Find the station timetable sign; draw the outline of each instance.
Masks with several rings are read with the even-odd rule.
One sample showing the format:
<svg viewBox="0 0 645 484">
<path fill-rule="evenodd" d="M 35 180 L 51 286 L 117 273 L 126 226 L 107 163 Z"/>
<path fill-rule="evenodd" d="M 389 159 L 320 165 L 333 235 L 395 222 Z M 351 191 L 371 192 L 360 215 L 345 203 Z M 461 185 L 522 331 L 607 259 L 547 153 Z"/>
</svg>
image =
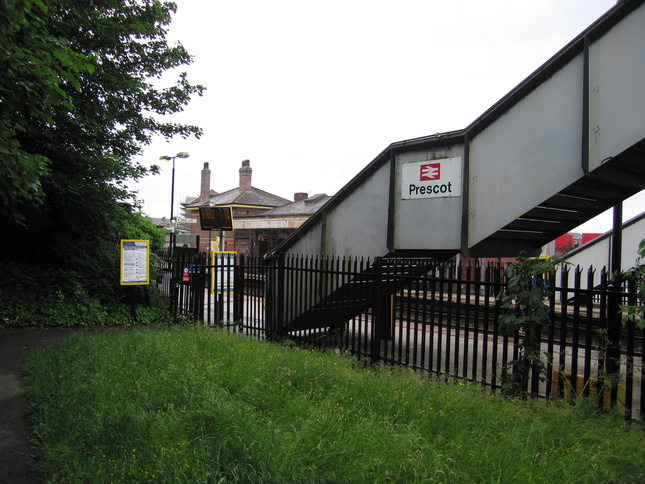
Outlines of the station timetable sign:
<svg viewBox="0 0 645 484">
<path fill-rule="evenodd" d="M 122 239 L 120 242 L 120 251 L 121 255 L 120 268 L 120 285 L 145 285 L 149 284 L 149 256 L 150 240 L 130 240 Z"/>
<path fill-rule="evenodd" d="M 233 216 L 231 207 L 205 207 L 207 208 L 199 207 L 201 230 L 224 230 L 233 231 Z"/>
</svg>

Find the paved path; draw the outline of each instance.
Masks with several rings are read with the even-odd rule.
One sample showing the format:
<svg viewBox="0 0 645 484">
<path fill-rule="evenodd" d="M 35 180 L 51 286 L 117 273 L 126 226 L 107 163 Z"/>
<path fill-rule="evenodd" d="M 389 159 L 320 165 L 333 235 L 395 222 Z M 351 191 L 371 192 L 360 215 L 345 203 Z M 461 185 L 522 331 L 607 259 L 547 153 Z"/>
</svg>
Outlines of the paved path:
<svg viewBox="0 0 645 484">
<path fill-rule="evenodd" d="M 26 353 L 33 349 L 55 346 L 75 332 L 96 332 L 102 329 L 54 328 L 47 329 L 33 328 L 23 328 L 19 329 L 0 329 L 0 483 L 15 484 L 34 484 L 41 483 L 42 479 L 37 469 L 35 457 L 29 443 L 32 436 L 25 420 L 25 397 L 21 382 L 21 372 Z"/>
</svg>

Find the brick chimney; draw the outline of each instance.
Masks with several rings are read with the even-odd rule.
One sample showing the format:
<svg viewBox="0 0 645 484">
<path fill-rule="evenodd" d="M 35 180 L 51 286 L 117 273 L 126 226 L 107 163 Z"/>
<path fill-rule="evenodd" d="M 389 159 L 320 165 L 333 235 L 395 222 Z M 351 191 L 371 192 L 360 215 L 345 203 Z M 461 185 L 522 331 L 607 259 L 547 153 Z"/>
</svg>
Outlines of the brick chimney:
<svg viewBox="0 0 645 484">
<path fill-rule="evenodd" d="M 200 203 L 204 203 L 210 199 L 210 187 L 211 173 L 209 167 L 209 163 L 205 161 L 203 169 L 201 172 L 201 180 L 200 195 L 199 199 Z"/>
<path fill-rule="evenodd" d="M 294 200 L 295 202 L 307 199 L 308 198 L 308 194 L 305 192 L 296 192 L 294 195 Z"/>
<path fill-rule="evenodd" d="M 239 177 L 240 181 L 239 183 L 239 187 L 241 191 L 247 191 L 251 189 L 252 168 L 250 166 L 250 162 L 247 158 L 247 160 L 242 161 L 242 166 L 239 171 Z"/>
</svg>

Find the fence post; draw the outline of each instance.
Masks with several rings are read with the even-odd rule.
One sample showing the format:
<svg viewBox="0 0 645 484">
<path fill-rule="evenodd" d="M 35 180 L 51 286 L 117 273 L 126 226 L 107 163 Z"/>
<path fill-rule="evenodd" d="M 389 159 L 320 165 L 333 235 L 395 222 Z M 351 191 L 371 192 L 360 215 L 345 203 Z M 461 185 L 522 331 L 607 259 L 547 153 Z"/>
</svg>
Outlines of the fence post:
<svg viewBox="0 0 645 484">
<path fill-rule="evenodd" d="M 209 250 L 206 257 L 205 272 L 205 283 L 206 287 L 205 292 L 206 292 L 204 306 L 206 316 L 203 323 L 210 326 L 214 324 L 214 320 L 212 310 L 213 295 L 215 290 L 215 275 L 212 261 L 214 254 Z"/>
<path fill-rule="evenodd" d="M 194 320 L 204 321 L 204 297 L 205 285 L 206 263 L 207 258 L 206 253 L 199 253 L 194 255 L 192 266 L 192 272 L 190 275 L 190 290 L 191 294 L 190 303 L 190 311 L 192 312 Z"/>
<path fill-rule="evenodd" d="M 613 223 L 611 253 L 611 280 L 608 307 L 609 312 L 607 334 L 608 338 L 607 357 L 607 370 L 611 384 L 610 405 L 614 407 L 617 401 L 618 381 L 620 369 L 620 344 L 622 320 L 620 312 L 620 300 L 622 284 L 622 226 L 622 202 L 619 203 L 613 207 Z"/>
<path fill-rule="evenodd" d="M 213 254 L 211 264 L 211 269 L 213 272 L 213 289 L 212 300 L 213 322 L 215 324 L 222 324 L 222 319 L 221 314 L 222 310 L 221 306 L 220 295 L 223 279 L 222 267 L 221 266 L 222 258 L 217 256 L 220 254 Z"/>
<path fill-rule="evenodd" d="M 272 256 L 268 262 L 266 280 L 266 317 L 265 326 L 267 335 L 267 339 L 274 339 L 284 324 L 283 319 L 284 315 L 285 279 L 285 254 L 283 253 Z"/>
<path fill-rule="evenodd" d="M 626 367 L 625 390 L 625 418 L 631 418 L 633 414 L 633 401 L 635 369 L 634 363 L 636 332 L 636 321 L 627 323 Z M 633 274 L 627 281 L 627 294 L 628 296 L 627 305 L 633 306 L 638 303 L 636 282 L 636 278 Z M 643 383 L 642 366 L 643 366 L 641 357 L 641 417 L 643 414 L 643 408 L 644 402 L 642 397 L 645 391 L 642 387 Z M 641 342 L 643 334 L 641 332 Z M 641 353 L 643 348 L 641 344 Z"/>
<path fill-rule="evenodd" d="M 609 380 L 610 384 L 610 405 L 614 408 L 617 402 L 618 384 L 620 369 L 620 344 L 622 324 L 620 310 L 620 298 L 622 275 L 618 269 L 610 274 L 612 279 L 609 285 L 607 328 L 606 367 L 606 376 Z"/>
<path fill-rule="evenodd" d="M 170 311 L 173 318 L 173 322 L 176 323 L 178 318 L 179 304 L 179 276 L 178 276 L 180 264 L 179 265 L 178 254 L 176 251 L 170 250 L 169 254 L 170 256 Z"/>
<path fill-rule="evenodd" d="M 372 333 L 371 356 L 374 361 L 380 359 L 381 353 L 381 340 L 384 336 L 383 332 L 384 324 L 387 324 L 387 308 L 384 303 L 386 302 L 384 297 L 385 293 L 383 286 L 383 257 L 377 257 L 374 263 L 374 302 L 372 328 Z"/>
<path fill-rule="evenodd" d="M 238 263 L 234 265 L 233 302 L 233 321 L 241 323 L 243 318 L 243 306 L 244 294 L 246 293 L 246 289 L 244 285 L 245 261 L 245 257 L 243 253 L 238 256 L 239 258 Z"/>
</svg>

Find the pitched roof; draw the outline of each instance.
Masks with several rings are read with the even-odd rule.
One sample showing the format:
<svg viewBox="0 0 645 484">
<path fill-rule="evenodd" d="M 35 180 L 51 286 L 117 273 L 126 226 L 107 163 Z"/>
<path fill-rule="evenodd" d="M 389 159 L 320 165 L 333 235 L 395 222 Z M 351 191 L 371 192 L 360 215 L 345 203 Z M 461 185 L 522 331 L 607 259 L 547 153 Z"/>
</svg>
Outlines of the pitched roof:
<svg viewBox="0 0 645 484">
<path fill-rule="evenodd" d="M 290 201 L 281 197 L 272 194 L 260 189 L 253 187 L 245 191 L 238 187 L 219 194 L 213 195 L 205 202 L 200 202 L 199 197 L 184 205 L 187 209 L 213 205 L 216 206 L 242 205 L 247 205 L 271 208 L 285 205 L 290 203 Z"/>
<path fill-rule="evenodd" d="M 262 218 L 275 217 L 302 216 L 304 215 L 308 216 L 319 210 L 331 197 L 325 194 L 315 194 L 313 196 L 286 204 L 260 214 L 248 216 L 248 218 L 254 217 L 255 218 L 264 217 Z"/>
<path fill-rule="evenodd" d="M 199 201 L 201 197 L 201 194 L 200 196 L 194 197 L 187 197 L 185 201 L 185 202 L 180 203 L 185 207 L 192 206 L 197 206 Z M 212 197 L 219 194 L 218 193 L 218 192 L 210 188 L 209 192 L 209 196 Z"/>
</svg>

